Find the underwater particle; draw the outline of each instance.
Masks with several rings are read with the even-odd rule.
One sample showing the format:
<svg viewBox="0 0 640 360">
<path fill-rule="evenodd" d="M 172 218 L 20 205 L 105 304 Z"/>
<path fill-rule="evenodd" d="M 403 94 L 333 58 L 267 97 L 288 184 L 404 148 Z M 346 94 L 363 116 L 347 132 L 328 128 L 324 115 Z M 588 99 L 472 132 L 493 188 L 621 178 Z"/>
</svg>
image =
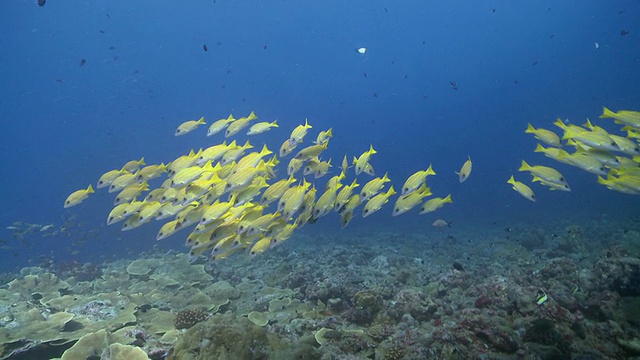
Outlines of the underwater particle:
<svg viewBox="0 0 640 360">
<path fill-rule="evenodd" d="M 202 47 L 205 52 L 209 51 L 208 50 L 208 48 L 206 44 L 205 45 L 204 43 Z"/>
<path fill-rule="evenodd" d="M 494 7 L 492 10 L 492 13 L 495 13 L 496 11 L 496 10 Z"/>
<path fill-rule="evenodd" d="M 201 322 L 207 319 L 208 315 L 203 309 L 187 309 L 179 311 L 176 315 L 175 320 L 175 325 L 176 329 L 188 329 L 192 327 L 199 322 Z"/>
<path fill-rule="evenodd" d="M 367 75 L 366 72 L 363 72 L 363 75 L 366 79 Z"/>
<path fill-rule="evenodd" d="M 81 67 L 85 65 L 87 61 L 85 58 L 82 58 L 80 62 L 80 65 L 79 66 Z"/>
<path fill-rule="evenodd" d="M 264 50 L 267 50 L 268 46 L 265 44 L 263 47 Z"/>
<path fill-rule="evenodd" d="M 40 7 L 41 5 L 41 7 L 45 5 L 46 1 L 47 0 L 38 0 L 38 2 L 37 2 Z"/>
<path fill-rule="evenodd" d="M 451 88 L 454 90 L 458 90 L 458 86 L 457 82 L 452 80 L 453 81 L 450 81 Z"/>
<path fill-rule="evenodd" d="M 361 48 L 357 48 L 356 51 L 356 52 L 360 54 L 364 54 L 368 51 L 367 50 L 365 47 L 359 47 Z"/>
<path fill-rule="evenodd" d="M 630 31 L 626 29 L 622 29 L 620 32 L 621 36 L 625 36 L 625 35 L 629 34 Z"/>
<path fill-rule="evenodd" d="M 532 66 L 534 66 L 538 64 L 539 62 L 540 61 L 536 60 L 532 63 Z"/>
<path fill-rule="evenodd" d="M 594 45 L 595 49 L 598 50 L 600 46 L 599 47 L 599 43 L 595 42 Z"/>
<path fill-rule="evenodd" d="M 552 33 L 549 37 L 549 39 L 553 39 L 554 38 L 556 34 L 554 33 Z"/>
<path fill-rule="evenodd" d="M 373 97 L 377 98 L 378 96 L 376 92 L 373 92 L 372 95 Z"/>
</svg>

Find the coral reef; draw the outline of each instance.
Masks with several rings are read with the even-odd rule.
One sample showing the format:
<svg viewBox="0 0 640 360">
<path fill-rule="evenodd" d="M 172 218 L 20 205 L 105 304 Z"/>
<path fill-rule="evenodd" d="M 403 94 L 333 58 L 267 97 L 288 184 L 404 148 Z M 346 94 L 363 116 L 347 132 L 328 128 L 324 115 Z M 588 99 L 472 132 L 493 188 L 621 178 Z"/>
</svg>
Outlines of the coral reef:
<svg viewBox="0 0 640 360">
<path fill-rule="evenodd" d="M 553 358 L 621 358 L 640 355 L 639 234 L 631 224 L 625 233 L 612 224 L 611 232 L 626 240 L 618 243 L 596 223 L 571 226 L 564 223 L 541 232 L 514 225 L 503 237 L 493 235 L 483 241 L 464 241 L 414 234 L 353 232 L 343 238 L 301 233 L 297 241 L 254 258 L 239 257 L 209 264 L 192 263 L 187 255 L 149 253 L 132 262 L 123 260 L 99 265 L 102 275 L 84 281 L 73 268 L 53 273 L 38 267 L 25 268 L 0 290 L 0 359 L 16 357 L 82 359 L 102 356 L 159 359 L 261 359 L 270 358 L 297 359 L 374 358 L 378 359 Z M 544 248 L 522 244 L 522 239 L 538 238 L 544 233 Z M 454 239 L 477 237 L 477 232 L 458 232 Z M 567 237 L 584 244 L 566 247 Z M 425 247 L 426 241 L 440 245 Z"/>
</svg>

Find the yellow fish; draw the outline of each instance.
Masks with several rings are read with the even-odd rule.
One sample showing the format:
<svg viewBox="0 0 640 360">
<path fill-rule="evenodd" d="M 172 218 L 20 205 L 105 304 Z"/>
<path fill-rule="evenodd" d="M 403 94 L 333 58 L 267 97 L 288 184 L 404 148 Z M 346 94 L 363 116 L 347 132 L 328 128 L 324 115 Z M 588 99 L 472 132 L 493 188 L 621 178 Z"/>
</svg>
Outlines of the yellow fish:
<svg viewBox="0 0 640 360">
<path fill-rule="evenodd" d="M 347 155 L 345 154 L 342 161 L 341 168 L 343 173 L 346 174 L 348 174 L 347 173 L 349 166 Z"/>
<path fill-rule="evenodd" d="M 212 173 L 216 171 L 216 168 L 213 167 L 211 161 L 209 161 L 202 167 L 197 165 L 184 168 L 177 172 L 173 178 L 171 182 L 171 187 L 178 188 L 185 187 L 190 183 L 197 179 L 204 173 Z M 219 169 L 219 164 L 216 164 L 217 168 Z"/>
<path fill-rule="evenodd" d="M 149 189 L 148 185 L 146 181 L 140 183 L 135 183 L 131 184 L 122 190 L 116 197 L 114 201 L 114 205 L 118 205 L 123 203 L 127 203 L 132 201 L 144 191 L 148 191 Z"/>
<path fill-rule="evenodd" d="M 267 188 L 262 195 L 261 202 L 263 205 L 267 205 L 274 201 L 278 199 L 288 190 L 290 185 L 294 183 L 296 180 L 292 175 L 287 179 L 282 179 L 274 183 Z"/>
<path fill-rule="evenodd" d="M 443 198 L 438 197 L 438 198 L 431 199 L 425 202 L 421 207 L 420 213 L 418 214 L 423 214 L 435 211 L 443 206 L 447 203 L 452 203 L 451 193 L 447 197 Z"/>
<path fill-rule="evenodd" d="M 179 220 L 176 219 L 168 222 L 163 225 L 159 231 L 156 238 L 157 240 L 161 240 L 168 237 L 172 235 L 180 229 L 176 229 L 177 223 L 178 225 Z"/>
<path fill-rule="evenodd" d="M 291 219 L 293 215 L 299 210 L 303 203 L 304 198 L 306 190 L 310 187 L 311 183 L 304 181 L 302 185 L 295 186 L 286 191 L 290 193 L 286 198 L 287 198 L 283 208 L 282 215 L 285 220 Z"/>
<path fill-rule="evenodd" d="M 618 146 L 620 150 L 619 151 L 628 155 L 636 156 L 634 155 L 640 155 L 640 146 L 631 139 L 613 134 L 609 134 L 609 136 Z"/>
<path fill-rule="evenodd" d="M 611 190 L 629 194 L 640 194 L 640 176 L 623 175 L 619 177 L 615 177 L 610 175 L 605 179 L 599 176 L 598 177 L 598 183 L 604 185 Z"/>
<path fill-rule="evenodd" d="M 404 196 L 400 196 L 397 200 L 393 209 L 392 216 L 397 216 L 406 212 L 412 209 L 420 203 L 422 199 L 428 196 L 432 195 L 430 189 L 423 183 L 419 189 L 408 194 Z"/>
<path fill-rule="evenodd" d="M 227 189 L 233 190 L 235 189 L 242 188 L 245 186 L 250 184 L 256 176 L 263 175 L 267 172 L 266 164 L 262 159 L 257 167 L 247 168 L 242 169 L 237 172 L 232 174 L 226 179 L 227 183 Z"/>
<path fill-rule="evenodd" d="M 332 128 L 331 128 L 326 131 L 322 131 L 319 133 L 315 142 L 315 144 L 320 145 L 321 145 L 329 141 L 329 139 L 333 137 L 332 130 Z"/>
<path fill-rule="evenodd" d="M 607 174 L 607 170 L 601 162 L 595 158 L 587 155 L 583 152 L 578 152 L 571 154 L 566 153 L 560 154 L 558 158 L 559 161 L 562 161 L 591 173 L 603 176 Z"/>
<path fill-rule="evenodd" d="M 530 187 L 523 183 L 515 180 L 513 174 L 508 181 L 507 182 L 507 183 L 512 185 L 512 188 L 522 196 L 527 199 L 534 202 L 537 200 L 533 191 Z"/>
<path fill-rule="evenodd" d="M 418 171 L 410 176 L 405 182 L 402 188 L 402 192 L 401 193 L 403 196 L 416 190 L 421 187 L 421 185 L 425 183 L 426 180 L 429 175 L 437 175 L 433 169 L 431 163 L 427 170 L 422 171 Z"/>
<path fill-rule="evenodd" d="M 529 123 L 525 133 L 529 133 L 534 134 L 535 138 L 548 145 L 558 148 L 563 147 L 559 136 L 555 133 L 549 130 L 541 128 L 536 129 Z"/>
<path fill-rule="evenodd" d="M 136 177 L 138 173 L 125 173 L 113 180 L 109 187 L 109 193 L 122 190 L 123 189 L 129 185 L 135 182 Z"/>
<path fill-rule="evenodd" d="M 327 149 L 327 144 L 326 142 L 319 145 L 312 145 L 302 149 L 293 158 L 303 161 L 305 161 L 312 158 L 317 157 L 325 150 Z"/>
<path fill-rule="evenodd" d="M 306 135 L 308 131 L 308 129 L 312 128 L 312 126 L 308 124 L 308 119 L 305 119 L 305 124 L 303 125 L 298 125 L 292 132 L 289 139 L 290 145 L 292 147 L 294 147 L 301 143 Z"/>
<path fill-rule="evenodd" d="M 314 173 L 314 178 L 318 179 L 326 175 L 331 167 L 331 159 L 327 160 L 329 161 L 321 161 L 317 166 Z"/>
<path fill-rule="evenodd" d="M 364 152 L 360 157 L 356 158 L 354 156 L 354 162 L 356 175 L 358 175 L 363 172 L 365 168 L 369 162 L 371 156 L 377 153 L 377 151 L 370 144 L 370 148 L 369 150 Z"/>
<path fill-rule="evenodd" d="M 263 253 L 271 246 L 271 242 L 272 238 L 270 237 L 264 237 L 256 242 L 253 246 L 250 251 L 250 256 L 254 257 Z"/>
<path fill-rule="evenodd" d="M 118 222 L 125 219 L 127 216 L 125 213 L 125 211 L 130 204 L 128 203 L 124 203 L 116 206 L 112 209 L 107 218 L 107 225 L 110 225 Z M 132 215 L 132 213 L 131 213 L 127 215 Z"/>
<path fill-rule="evenodd" d="M 228 138 L 236 134 L 249 125 L 250 121 L 258 119 L 258 118 L 253 111 L 252 111 L 248 117 L 243 117 L 238 119 L 230 124 L 227 128 L 225 133 L 225 137 Z"/>
<path fill-rule="evenodd" d="M 562 174 L 553 168 L 539 165 L 534 166 L 530 166 L 526 161 L 522 160 L 522 164 L 518 171 L 525 171 L 529 172 L 536 177 L 541 179 L 547 182 L 554 183 L 563 186 L 568 186 L 567 182 Z"/>
<path fill-rule="evenodd" d="M 301 169 L 304 164 L 304 161 L 296 158 L 292 158 L 289 162 L 288 166 L 287 167 L 287 173 L 290 177 L 291 176 Z"/>
<path fill-rule="evenodd" d="M 611 118 L 615 119 L 616 123 L 628 125 L 636 129 L 640 129 L 640 112 L 636 111 L 631 111 L 623 110 L 616 112 L 614 112 L 607 108 L 603 106 L 603 112 L 600 118 Z"/>
<path fill-rule="evenodd" d="M 141 169 L 137 172 L 136 181 L 139 182 L 147 181 L 151 180 L 160 176 L 167 171 L 167 167 L 163 162 L 159 165 L 150 165 L 145 167 Z"/>
<path fill-rule="evenodd" d="M 254 147 L 247 140 L 243 146 L 238 146 L 232 149 L 227 150 L 223 156 L 220 162 L 221 165 L 227 165 L 240 158 L 245 152 Z"/>
<path fill-rule="evenodd" d="M 113 181 L 120 176 L 126 173 L 130 173 L 126 170 L 122 169 L 114 169 L 103 174 L 99 179 L 97 183 L 97 187 L 98 189 L 110 186 Z"/>
<path fill-rule="evenodd" d="M 201 125 L 206 124 L 204 120 L 204 117 L 199 118 L 201 119 L 195 120 L 191 120 L 184 122 L 178 126 L 178 127 L 175 132 L 175 136 L 180 136 L 185 135 L 193 131 Z"/>
<path fill-rule="evenodd" d="M 386 204 L 391 196 L 396 194 L 396 193 L 392 185 L 389 190 L 385 193 L 381 193 L 376 195 L 369 200 L 365 205 L 363 211 L 363 218 L 368 216 L 377 211 L 380 210 L 383 205 Z"/>
<path fill-rule="evenodd" d="M 225 140 L 222 144 L 213 145 L 207 148 L 202 151 L 199 155 L 196 162 L 198 165 L 202 165 L 209 161 L 216 162 L 224 156 L 227 151 L 238 148 L 235 140 L 227 145 Z"/>
<path fill-rule="evenodd" d="M 537 144 L 536 148 L 533 152 L 539 152 L 543 153 L 546 157 L 553 159 L 557 161 L 568 163 L 569 162 L 565 162 L 566 160 L 565 155 L 569 155 L 568 154 L 565 150 L 558 148 L 553 147 L 545 148 L 540 144 Z"/>
<path fill-rule="evenodd" d="M 144 201 L 158 201 L 162 196 L 166 190 L 166 189 L 161 187 L 152 190 L 148 193 L 144 199 Z"/>
<path fill-rule="evenodd" d="M 260 122 L 255 124 L 250 127 L 247 133 L 247 135 L 256 135 L 261 134 L 271 129 L 272 128 L 279 127 L 277 124 L 277 120 L 272 121 L 271 123 L 267 122 Z"/>
<path fill-rule="evenodd" d="M 292 145 L 289 139 L 286 139 L 282 144 L 280 148 L 279 153 L 280 157 L 285 157 L 292 153 L 295 148 L 296 148 L 297 144 Z"/>
<path fill-rule="evenodd" d="M 362 191 L 360 191 L 360 197 L 362 201 L 368 200 L 375 195 L 381 191 L 384 186 L 384 184 L 390 182 L 389 178 L 386 172 L 382 178 L 378 177 L 371 180 L 362 187 Z M 404 192 L 404 185 L 402 188 Z"/>
<path fill-rule="evenodd" d="M 220 119 L 211 124 L 209 128 L 208 129 L 207 136 L 212 136 L 218 133 L 223 130 L 232 122 L 236 120 L 231 113 L 227 118 Z"/>
<path fill-rule="evenodd" d="M 322 216 L 326 215 L 334 208 L 337 195 L 338 187 L 332 187 L 326 189 L 324 193 L 319 198 L 314 207 L 313 214 L 313 218 L 317 219 Z"/>
<path fill-rule="evenodd" d="M 179 157 L 174 160 L 168 165 L 167 169 L 169 176 L 174 176 L 177 172 L 183 168 L 191 166 L 197 161 L 202 152 L 200 149 L 196 154 L 192 148 L 187 155 L 183 155 Z"/>
<path fill-rule="evenodd" d="M 138 170 L 140 166 L 145 165 L 144 158 L 143 156 L 140 160 L 134 160 L 130 161 L 123 165 L 122 170 L 124 170 L 128 172 L 134 172 Z"/>
<path fill-rule="evenodd" d="M 245 168 L 256 167 L 259 163 L 264 157 L 273 153 L 272 151 L 267 148 L 266 143 L 260 152 L 253 152 L 245 156 L 238 161 L 236 166 L 233 171 L 234 173 Z"/>
<path fill-rule="evenodd" d="M 459 182 L 462 183 L 468 179 L 472 170 L 472 163 L 469 155 L 468 159 L 463 165 L 459 172 L 455 172 L 459 177 Z"/>
<path fill-rule="evenodd" d="M 267 231 L 269 227 L 275 220 L 282 215 L 278 212 L 272 213 L 263 215 L 252 222 L 245 233 L 248 236 L 250 236 Z"/>
<path fill-rule="evenodd" d="M 341 212 L 346 205 L 350 199 L 354 189 L 358 187 L 357 179 L 354 179 L 352 183 L 342 188 L 338 193 L 335 200 L 334 207 L 335 212 Z"/>
<path fill-rule="evenodd" d="M 304 176 L 314 174 L 317 169 L 317 168 L 320 163 L 321 162 L 317 156 L 308 160 L 308 161 L 304 168 L 303 173 Z"/>
</svg>

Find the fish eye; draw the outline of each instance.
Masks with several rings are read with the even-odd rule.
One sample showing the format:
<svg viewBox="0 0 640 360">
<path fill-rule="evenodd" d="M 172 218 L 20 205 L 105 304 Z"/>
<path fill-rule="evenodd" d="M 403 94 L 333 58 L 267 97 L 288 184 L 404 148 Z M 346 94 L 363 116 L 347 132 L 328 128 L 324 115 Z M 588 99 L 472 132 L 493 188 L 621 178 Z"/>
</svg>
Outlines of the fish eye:
<svg viewBox="0 0 640 360">
<path fill-rule="evenodd" d="M 110 223 L 114 218 L 115 217 L 110 217 L 109 220 Z"/>
<path fill-rule="evenodd" d="M 364 212 L 365 214 L 369 212 L 369 210 L 364 210 Z"/>
<path fill-rule="evenodd" d="M 564 182 L 566 180 L 562 177 L 561 176 L 560 181 Z"/>
</svg>

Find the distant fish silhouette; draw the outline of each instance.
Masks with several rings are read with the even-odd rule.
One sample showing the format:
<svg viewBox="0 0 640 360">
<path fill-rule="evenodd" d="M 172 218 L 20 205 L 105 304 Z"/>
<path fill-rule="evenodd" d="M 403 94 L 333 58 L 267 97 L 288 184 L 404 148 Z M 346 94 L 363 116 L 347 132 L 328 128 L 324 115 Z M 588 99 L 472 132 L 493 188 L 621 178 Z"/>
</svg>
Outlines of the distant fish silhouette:
<svg viewBox="0 0 640 360">
<path fill-rule="evenodd" d="M 38 0 L 37 2 L 40 7 L 41 5 L 41 7 L 45 5 L 46 1 L 47 0 Z"/>
</svg>

